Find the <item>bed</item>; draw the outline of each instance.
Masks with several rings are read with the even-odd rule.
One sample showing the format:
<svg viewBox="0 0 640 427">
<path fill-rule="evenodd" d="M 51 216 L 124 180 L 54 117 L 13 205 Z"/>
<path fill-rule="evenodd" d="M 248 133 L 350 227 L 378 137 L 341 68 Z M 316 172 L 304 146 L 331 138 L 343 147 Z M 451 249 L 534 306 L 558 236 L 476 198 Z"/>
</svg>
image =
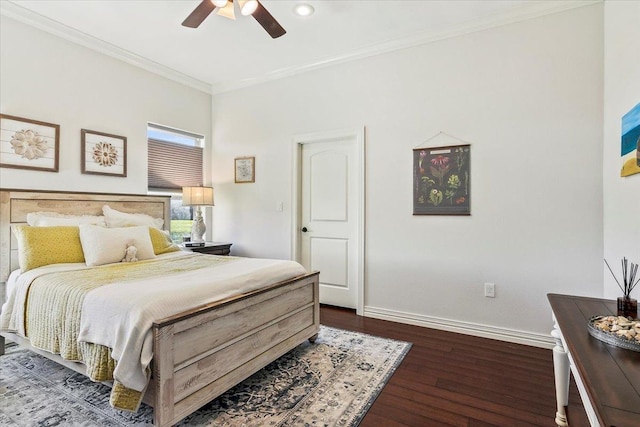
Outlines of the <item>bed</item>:
<svg viewBox="0 0 640 427">
<path fill-rule="evenodd" d="M 154 426 L 173 425 L 205 404 L 289 351 L 306 340 L 314 341 L 319 329 L 319 307 L 318 272 L 303 272 L 293 277 L 273 280 L 255 288 L 202 304 L 198 304 L 166 317 L 154 319 L 151 326 L 152 350 L 151 376 L 143 401 L 154 407 Z M 141 213 L 168 221 L 170 208 L 170 198 L 161 196 L 104 194 L 0 189 L 0 281 L 6 281 L 10 273 L 19 267 L 17 241 L 10 227 L 26 223 L 27 213 L 43 211 L 69 215 L 100 215 L 105 204 L 120 212 Z M 31 346 L 29 340 L 17 333 L 2 331 L 0 335 L 0 354 L 4 354 L 4 342 L 6 338 L 79 372 L 86 373 L 86 368 L 83 364 L 66 360 L 57 355 Z M 208 255 L 196 254 L 201 257 L 212 257 Z"/>
</svg>

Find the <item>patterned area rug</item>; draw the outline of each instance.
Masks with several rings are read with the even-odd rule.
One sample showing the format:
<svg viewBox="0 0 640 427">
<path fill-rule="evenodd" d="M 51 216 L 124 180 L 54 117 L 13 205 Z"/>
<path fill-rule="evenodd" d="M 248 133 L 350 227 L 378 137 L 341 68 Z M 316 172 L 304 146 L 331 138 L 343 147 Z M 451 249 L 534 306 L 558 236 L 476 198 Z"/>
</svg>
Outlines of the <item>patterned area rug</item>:
<svg viewBox="0 0 640 427">
<path fill-rule="evenodd" d="M 316 344 L 306 342 L 183 420 L 178 426 L 357 426 L 387 381 L 410 348 L 412 344 L 322 326 Z M 143 426 L 152 425 L 153 409 L 144 403 L 136 414 L 116 410 L 108 406 L 110 387 L 89 381 L 86 377 L 32 352 L 11 346 L 0 360 L 0 426 Z"/>
</svg>

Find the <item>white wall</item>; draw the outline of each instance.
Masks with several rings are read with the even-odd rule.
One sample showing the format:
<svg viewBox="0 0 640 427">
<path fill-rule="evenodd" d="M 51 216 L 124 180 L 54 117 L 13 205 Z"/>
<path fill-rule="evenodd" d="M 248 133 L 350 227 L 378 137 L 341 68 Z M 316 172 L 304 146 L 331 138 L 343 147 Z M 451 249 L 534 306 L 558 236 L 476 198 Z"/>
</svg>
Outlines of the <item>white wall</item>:
<svg viewBox="0 0 640 427">
<path fill-rule="evenodd" d="M 546 297 L 547 292 L 602 296 L 602 156 L 603 6 L 599 4 L 331 67 L 214 97 L 214 183 L 216 187 L 214 238 L 233 242 L 237 254 L 285 258 L 291 256 L 291 139 L 296 134 L 366 125 L 366 224 L 365 309 L 366 313 L 425 324 L 434 319 L 456 319 L 458 325 L 487 325 L 487 329 L 544 339 L 551 329 L 551 314 Z M 471 217 L 412 216 L 412 149 L 441 130 L 472 143 L 472 213 Z M 256 155 L 256 184 L 233 184 L 233 158 Z M 483 282 L 496 282 L 496 299 L 483 298 Z M 285 212 L 276 212 L 278 201 L 285 201 Z"/>
<path fill-rule="evenodd" d="M 635 263 L 640 263 L 640 173 L 626 178 L 620 177 L 621 160 L 620 155 L 621 117 L 640 102 L 640 59 L 638 41 L 640 37 L 640 2 L 606 0 L 605 5 L 605 22 L 604 127 L 603 175 L 604 189 L 604 255 L 620 281 L 622 274 L 619 260 L 625 257 Z M 615 298 L 621 295 L 621 291 L 605 266 L 604 296 L 608 298 Z M 640 284 L 632 294 L 635 298 L 640 299 Z"/>
<path fill-rule="evenodd" d="M 2 16 L 0 23 L 0 109 L 2 113 L 60 125 L 60 160 L 59 173 L 0 168 L 0 186 L 5 188 L 130 193 L 142 194 L 147 192 L 147 155 L 146 124 L 150 121 L 203 134 L 209 142 L 211 138 L 211 96 L 154 74 Z M 80 153 L 80 132 L 82 128 L 119 135 L 127 136 L 127 178 L 81 174 Z"/>
</svg>

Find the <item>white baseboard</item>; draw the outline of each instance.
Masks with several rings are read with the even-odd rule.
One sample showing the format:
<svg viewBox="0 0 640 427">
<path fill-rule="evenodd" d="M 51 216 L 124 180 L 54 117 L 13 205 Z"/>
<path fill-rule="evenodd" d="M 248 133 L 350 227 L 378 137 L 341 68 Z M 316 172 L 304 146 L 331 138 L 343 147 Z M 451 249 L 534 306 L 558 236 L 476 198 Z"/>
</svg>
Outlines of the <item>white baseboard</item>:
<svg viewBox="0 0 640 427">
<path fill-rule="evenodd" d="M 540 334 L 486 325 L 471 323 L 449 319 L 396 311 L 380 308 L 365 306 L 363 316 L 374 318 L 442 330 L 504 341 L 544 348 L 552 349 L 554 345 L 554 341 L 550 335 Z"/>
</svg>

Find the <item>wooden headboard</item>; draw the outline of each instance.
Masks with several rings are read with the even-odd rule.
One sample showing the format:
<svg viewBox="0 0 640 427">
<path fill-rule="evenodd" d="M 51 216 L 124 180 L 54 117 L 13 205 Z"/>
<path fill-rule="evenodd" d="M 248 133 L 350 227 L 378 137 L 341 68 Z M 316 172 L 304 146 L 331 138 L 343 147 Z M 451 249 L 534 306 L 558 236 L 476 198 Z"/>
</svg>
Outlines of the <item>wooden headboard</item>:
<svg viewBox="0 0 640 427">
<path fill-rule="evenodd" d="M 144 213 L 154 217 L 164 219 L 165 229 L 170 227 L 170 196 L 160 196 L 66 192 L 26 190 L 0 189 L 0 281 L 6 281 L 11 271 L 19 268 L 18 261 L 17 242 L 11 231 L 11 226 L 15 224 L 25 224 L 27 213 L 44 211 L 75 215 L 102 215 L 102 207 L 107 204 L 114 209 L 124 212 L 133 213 Z"/>
</svg>

